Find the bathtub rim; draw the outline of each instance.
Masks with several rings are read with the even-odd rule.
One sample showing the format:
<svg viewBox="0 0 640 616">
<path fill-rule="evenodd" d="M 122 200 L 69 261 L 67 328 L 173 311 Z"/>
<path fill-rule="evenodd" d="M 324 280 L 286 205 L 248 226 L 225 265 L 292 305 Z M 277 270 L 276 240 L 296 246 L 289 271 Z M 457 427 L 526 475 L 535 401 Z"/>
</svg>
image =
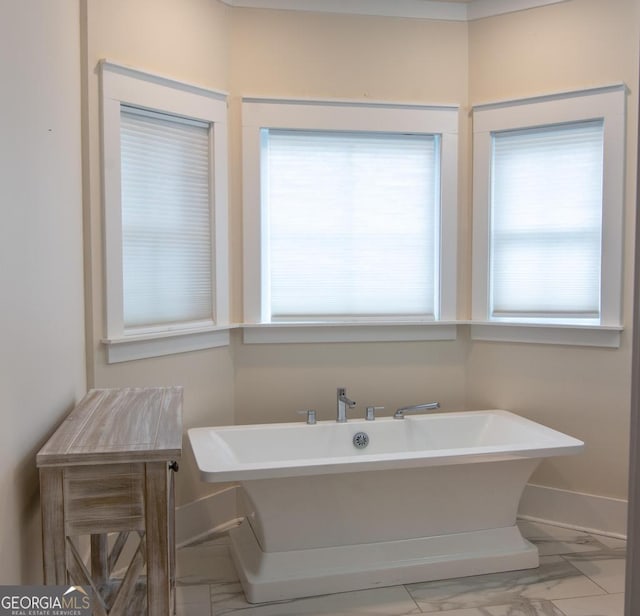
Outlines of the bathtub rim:
<svg viewBox="0 0 640 616">
<path fill-rule="evenodd" d="M 447 412 L 407 417 L 400 421 L 387 416 L 376 419 L 376 424 L 395 421 L 412 422 L 428 421 L 440 417 L 459 417 L 481 414 L 502 416 L 533 429 L 540 439 L 524 444 L 475 446 L 432 450 L 418 450 L 371 454 L 360 453 L 356 456 L 340 456 L 329 458 L 280 459 L 272 461 L 240 462 L 222 456 L 209 455 L 210 433 L 245 430 L 249 428 L 268 431 L 285 429 L 312 430 L 317 426 L 296 422 L 203 427 L 188 429 L 188 436 L 202 480 L 211 483 L 252 481 L 261 479 L 345 473 L 490 462 L 579 454 L 586 447 L 583 441 L 506 410 L 495 409 Z M 361 419 L 354 419 L 340 425 L 365 430 L 372 423 Z M 336 421 L 324 420 L 317 423 L 323 425 L 331 424 L 336 425 Z"/>
</svg>

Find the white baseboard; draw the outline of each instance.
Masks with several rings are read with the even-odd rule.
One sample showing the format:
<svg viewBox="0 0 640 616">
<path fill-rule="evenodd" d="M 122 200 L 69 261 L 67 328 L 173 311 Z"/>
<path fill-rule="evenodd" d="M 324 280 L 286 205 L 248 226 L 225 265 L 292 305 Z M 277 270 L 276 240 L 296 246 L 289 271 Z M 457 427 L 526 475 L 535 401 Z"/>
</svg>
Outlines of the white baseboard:
<svg viewBox="0 0 640 616">
<path fill-rule="evenodd" d="M 525 489 L 521 500 L 518 515 L 521 518 L 618 538 L 626 538 L 627 512 L 627 500 L 580 493 L 556 488 L 528 484 Z"/>
<path fill-rule="evenodd" d="M 520 504 L 518 514 L 520 518 L 588 532 L 626 539 L 627 509 L 627 500 L 574 492 L 557 488 L 528 484 L 525 489 Z M 176 509 L 176 543 L 179 548 L 214 534 L 224 532 L 238 525 L 241 519 L 237 501 L 237 486 L 231 486 L 219 492 L 206 496 Z"/>
<path fill-rule="evenodd" d="M 241 521 L 238 514 L 237 499 L 237 486 L 231 486 L 216 493 L 203 497 L 176 509 L 176 547 L 181 547 L 213 535 L 224 532 L 238 525 Z"/>
</svg>

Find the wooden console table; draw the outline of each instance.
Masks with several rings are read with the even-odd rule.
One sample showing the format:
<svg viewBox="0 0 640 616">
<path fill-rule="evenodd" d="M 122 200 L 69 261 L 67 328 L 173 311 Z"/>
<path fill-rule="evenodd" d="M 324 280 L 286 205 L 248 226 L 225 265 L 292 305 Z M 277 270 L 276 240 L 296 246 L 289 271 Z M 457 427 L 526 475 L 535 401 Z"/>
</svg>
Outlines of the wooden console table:
<svg viewBox="0 0 640 616">
<path fill-rule="evenodd" d="M 128 615 L 169 616 L 175 612 L 175 571 L 174 490 L 173 475 L 182 451 L 182 387 L 158 388 L 97 389 L 90 391 L 69 415 L 37 455 L 40 478 L 43 536 L 44 579 L 48 585 L 77 585 L 92 588 L 94 595 L 94 616 L 121 616 Z M 82 554 L 90 550 L 90 556 L 84 559 Z"/>
</svg>

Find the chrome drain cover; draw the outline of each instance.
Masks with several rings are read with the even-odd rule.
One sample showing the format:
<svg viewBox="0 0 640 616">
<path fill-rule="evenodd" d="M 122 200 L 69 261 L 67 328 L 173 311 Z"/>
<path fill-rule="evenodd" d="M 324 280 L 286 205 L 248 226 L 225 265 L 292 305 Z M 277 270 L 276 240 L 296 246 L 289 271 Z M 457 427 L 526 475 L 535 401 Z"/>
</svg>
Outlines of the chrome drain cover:
<svg viewBox="0 0 640 616">
<path fill-rule="evenodd" d="M 367 447 L 370 441 L 368 434 L 364 432 L 357 432 L 353 437 L 352 441 L 354 446 L 359 449 L 362 449 Z"/>
</svg>

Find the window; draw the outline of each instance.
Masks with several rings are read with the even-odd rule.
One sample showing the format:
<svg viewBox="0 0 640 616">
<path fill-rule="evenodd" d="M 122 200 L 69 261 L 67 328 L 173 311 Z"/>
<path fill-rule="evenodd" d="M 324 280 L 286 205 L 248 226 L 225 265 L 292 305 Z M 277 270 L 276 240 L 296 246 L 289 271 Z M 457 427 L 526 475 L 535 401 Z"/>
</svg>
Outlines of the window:
<svg viewBox="0 0 640 616">
<path fill-rule="evenodd" d="M 265 167 L 266 181 L 263 196 L 268 222 L 268 259 L 270 274 L 270 312 L 272 320 L 367 316 L 411 315 L 435 319 L 435 291 L 437 280 L 437 196 L 438 138 L 432 135 L 401 135 L 393 134 L 287 131 L 264 130 L 262 163 Z"/>
<path fill-rule="evenodd" d="M 127 332 L 166 325 L 213 321 L 212 290 L 212 248 L 209 183 L 209 125 L 123 106 L 121 110 L 121 189 L 123 268 L 123 311 L 124 325 Z"/>
<path fill-rule="evenodd" d="M 199 349 L 228 344 L 226 183 L 226 103 L 223 95 L 103 62 L 102 67 L 103 104 L 104 190 L 106 262 L 107 349 L 109 362 L 114 362 Z"/>
<path fill-rule="evenodd" d="M 484 335 L 499 331 L 485 324 L 574 326 L 586 330 L 597 326 L 601 331 L 585 335 L 588 344 L 607 339 L 614 345 L 620 329 L 624 136 L 624 88 L 614 87 L 597 90 L 474 108 L 474 229 L 473 320 L 486 323 L 474 329 Z M 499 334 L 526 336 L 524 327 Z M 556 331 L 559 343 L 569 341 Z M 535 338 L 540 330 L 530 330 L 530 335 Z M 607 327 L 613 328 L 613 337 L 606 332 Z M 574 341 L 575 330 L 569 335 Z"/>
<path fill-rule="evenodd" d="M 443 225 L 455 233 L 457 108 L 429 108 L 402 106 L 260 101 L 252 100 L 243 103 L 245 174 L 245 321 L 255 324 L 298 324 L 314 324 L 431 323 L 455 318 L 455 242 L 440 243 Z M 451 336 L 444 329 L 439 335 Z"/>
<path fill-rule="evenodd" d="M 603 122 L 577 123 L 518 131 L 497 132 L 492 135 L 492 162 L 490 249 L 490 318 L 548 318 L 582 320 L 597 324 L 600 311 L 601 236 L 602 220 L 602 160 Z"/>
</svg>

